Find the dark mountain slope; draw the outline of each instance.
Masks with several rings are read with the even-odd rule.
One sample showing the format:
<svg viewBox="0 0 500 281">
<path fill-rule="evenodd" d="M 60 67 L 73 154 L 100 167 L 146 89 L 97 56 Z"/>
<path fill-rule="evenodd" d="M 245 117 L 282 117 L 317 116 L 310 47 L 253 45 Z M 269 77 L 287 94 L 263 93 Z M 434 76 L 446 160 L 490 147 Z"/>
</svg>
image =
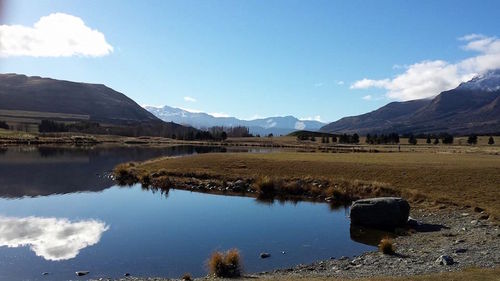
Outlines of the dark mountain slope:
<svg viewBox="0 0 500 281">
<path fill-rule="evenodd" d="M 24 75 L 10 74 L 0 74 L 0 110 L 30 111 L 84 115 L 88 115 L 89 120 L 99 122 L 114 124 L 121 124 L 133 122 L 140 122 L 159 121 L 154 115 L 145 110 L 132 100 L 125 95 L 103 85 L 97 84 L 80 83 L 37 77 L 28 77 Z"/>
<path fill-rule="evenodd" d="M 351 133 L 356 132 L 361 134 L 372 133 L 385 133 L 393 131 L 401 134 L 406 133 L 432 133 L 447 132 L 455 134 L 468 134 L 472 133 L 483 134 L 500 133 L 500 70 L 495 70 L 484 74 L 460 85 L 455 89 L 443 92 L 431 100 L 417 100 L 406 102 L 394 102 L 369 113 L 357 116 L 344 118 L 322 127 L 321 131 L 338 133 L 343 132 Z"/>
</svg>

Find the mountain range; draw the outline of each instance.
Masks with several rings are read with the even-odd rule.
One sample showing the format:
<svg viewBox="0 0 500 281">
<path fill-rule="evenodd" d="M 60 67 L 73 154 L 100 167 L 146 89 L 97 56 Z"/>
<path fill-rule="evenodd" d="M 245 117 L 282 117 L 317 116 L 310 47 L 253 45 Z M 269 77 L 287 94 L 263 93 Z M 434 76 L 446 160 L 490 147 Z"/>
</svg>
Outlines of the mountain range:
<svg viewBox="0 0 500 281">
<path fill-rule="evenodd" d="M 316 131 L 326 124 L 324 123 L 312 120 L 300 120 L 294 116 L 272 117 L 250 120 L 243 120 L 233 117 L 218 117 L 205 113 L 199 112 L 197 113 L 178 108 L 167 106 L 159 107 L 145 106 L 146 109 L 157 117 L 165 121 L 192 126 L 196 128 L 207 128 L 215 126 L 233 127 L 238 126 L 244 126 L 249 128 L 251 134 L 255 134 L 266 135 L 271 133 L 274 135 L 285 135 L 297 130 L 307 130 Z"/>
<path fill-rule="evenodd" d="M 478 76 L 467 82 L 462 83 L 454 89 L 443 92 L 431 99 L 423 99 L 401 102 L 392 102 L 374 111 L 365 114 L 343 118 L 322 127 L 320 131 L 332 133 L 357 133 L 363 135 L 369 133 L 383 133 L 396 132 L 400 134 L 409 133 L 435 133 L 446 132 L 461 135 L 473 133 L 480 134 L 494 134 L 500 132 L 500 70 L 494 70 Z"/>
</svg>

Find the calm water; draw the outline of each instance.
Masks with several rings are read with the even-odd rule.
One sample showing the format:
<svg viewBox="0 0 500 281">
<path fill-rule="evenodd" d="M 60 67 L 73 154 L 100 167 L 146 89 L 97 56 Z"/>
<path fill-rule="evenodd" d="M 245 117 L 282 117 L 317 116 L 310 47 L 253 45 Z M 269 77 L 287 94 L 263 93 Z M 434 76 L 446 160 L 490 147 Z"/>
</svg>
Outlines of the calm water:
<svg viewBox="0 0 500 281">
<path fill-rule="evenodd" d="M 120 277 L 127 272 L 137 276 L 153 276 L 178 277 L 187 271 L 196 276 L 206 275 L 205 261 L 212 251 L 236 247 L 241 251 L 246 272 L 262 271 L 334 257 L 357 255 L 374 247 L 351 240 L 346 208 L 334 209 L 325 204 L 303 202 L 264 204 L 252 198 L 219 196 L 173 190 L 167 194 L 143 189 L 138 185 L 130 187 L 118 187 L 105 175 L 118 163 L 134 160 L 142 160 L 164 155 L 182 155 L 215 151 L 224 152 L 219 148 L 198 148 L 185 146 L 165 149 L 124 148 L 65 149 L 59 148 L 12 148 L 0 150 L 0 280 L 60 280 L 108 277 Z M 88 276 L 76 278 L 74 271 L 87 270 L 91 272 Z M 259 257 L 260 252 L 270 252 L 272 257 L 263 261 Z M 42 276 L 43 271 L 51 274 Z"/>
</svg>

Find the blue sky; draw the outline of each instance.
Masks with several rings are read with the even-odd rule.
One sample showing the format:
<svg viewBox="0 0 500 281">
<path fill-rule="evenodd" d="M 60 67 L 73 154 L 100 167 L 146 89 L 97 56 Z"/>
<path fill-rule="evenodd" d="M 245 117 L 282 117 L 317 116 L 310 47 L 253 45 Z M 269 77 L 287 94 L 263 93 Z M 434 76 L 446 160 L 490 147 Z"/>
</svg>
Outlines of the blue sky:
<svg viewBox="0 0 500 281">
<path fill-rule="evenodd" d="M 62 55 L 47 51 L 14 54 L 14 50 L 0 50 L 0 73 L 11 72 L 85 82 L 102 83 L 127 95 L 142 105 L 167 105 L 248 119 L 257 116 L 292 115 L 303 118 L 320 118 L 324 121 L 334 121 L 342 117 L 371 111 L 391 101 L 428 97 L 450 88 L 478 73 L 500 67 L 498 34 L 500 1 L 229 1 L 72 1 L 16 0 L 4 2 L 1 33 L 12 30 L 10 40 L 17 40 L 14 24 L 30 28 L 42 17 L 57 13 L 79 17 L 86 26 L 103 34 L 107 45 L 91 54 L 73 53 Z"/>
</svg>

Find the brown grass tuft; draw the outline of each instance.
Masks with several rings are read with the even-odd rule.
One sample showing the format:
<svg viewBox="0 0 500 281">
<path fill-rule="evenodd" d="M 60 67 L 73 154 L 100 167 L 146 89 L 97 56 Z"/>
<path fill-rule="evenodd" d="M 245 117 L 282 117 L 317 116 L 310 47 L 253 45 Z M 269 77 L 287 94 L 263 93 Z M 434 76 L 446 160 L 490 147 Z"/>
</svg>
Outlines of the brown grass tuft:
<svg viewBox="0 0 500 281">
<path fill-rule="evenodd" d="M 185 273 L 182 278 L 183 281 L 191 281 L 193 280 L 190 274 L 189 273 Z"/>
<path fill-rule="evenodd" d="M 395 252 L 395 248 L 391 239 L 387 237 L 381 240 L 378 246 L 380 251 L 384 254 L 391 255 L 393 255 Z"/>
<path fill-rule="evenodd" d="M 217 277 L 230 278 L 240 277 L 242 268 L 241 262 L 241 258 L 238 249 L 231 249 L 224 253 L 217 251 L 213 253 L 208 261 L 209 272 Z"/>
</svg>

